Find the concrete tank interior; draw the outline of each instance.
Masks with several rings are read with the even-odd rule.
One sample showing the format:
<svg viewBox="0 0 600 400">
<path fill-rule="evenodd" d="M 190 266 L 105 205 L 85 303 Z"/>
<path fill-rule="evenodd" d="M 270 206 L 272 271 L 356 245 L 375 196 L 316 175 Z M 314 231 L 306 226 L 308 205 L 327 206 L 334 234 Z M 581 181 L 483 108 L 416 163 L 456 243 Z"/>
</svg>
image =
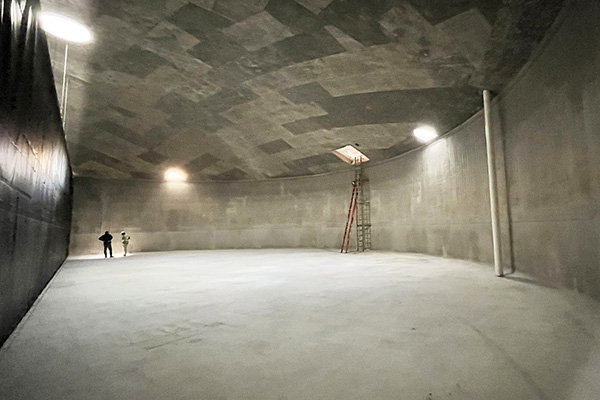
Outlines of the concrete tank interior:
<svg viewBox="0 0 600 400">
<path fill-rule="evenodd" d="M 600 4 L 594 0 L 465 1 L 237 0 L 75 2 L 6 0 L 1 3 L 0 69 L 0 372 L 0 399 L 163 399 L 334 399 L 591 399 L 600 392 L 600 209 Z M 339 254 L 355 170 L 330 152 L 350 143 L 372 159 L 361 168 L 369 183 L 372 250 Z M 45 33 L 37 19 L 40 10 L 66 14 L 89 26 L 95 37 L 90 45 L 69 45 Z M 493 93 L 489 112 L 494 150 L 499 235 L 494 246 L 482 91 Z M 429 144 L 420 144 L 411 133 L 422 124 L 435 125 L 441 136 Z M 166 167 L 178 166 L 189 176 L 185 182 L 165 182 L 162 177 Z M 111 231 L 115 258 L 105 261 L 98 235 Z M 130 234 L 129 257 L 121 257 L 120 231 Z M 494 277 L 495 249 L 505 277 Z"/>
</svg>

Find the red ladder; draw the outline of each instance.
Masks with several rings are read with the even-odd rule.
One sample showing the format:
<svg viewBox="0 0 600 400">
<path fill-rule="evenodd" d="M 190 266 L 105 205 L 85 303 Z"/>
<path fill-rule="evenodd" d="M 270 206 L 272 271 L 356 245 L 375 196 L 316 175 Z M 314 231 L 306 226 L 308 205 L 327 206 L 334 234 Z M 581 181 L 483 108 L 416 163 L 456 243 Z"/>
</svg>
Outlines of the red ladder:
<svg viewBox="0 0 600 400">
<path fill-rule="evenodd" d="M 348 213 L 343 239 L 341 250 L 341 253 L 348 252 L 348 250 L 350 239 L 350 235 L 355 214 L 356 214 L 358 194 L 359 194 L 359 184 L 356 180 L 352 182 L 353 188 Z"/>
</svg>

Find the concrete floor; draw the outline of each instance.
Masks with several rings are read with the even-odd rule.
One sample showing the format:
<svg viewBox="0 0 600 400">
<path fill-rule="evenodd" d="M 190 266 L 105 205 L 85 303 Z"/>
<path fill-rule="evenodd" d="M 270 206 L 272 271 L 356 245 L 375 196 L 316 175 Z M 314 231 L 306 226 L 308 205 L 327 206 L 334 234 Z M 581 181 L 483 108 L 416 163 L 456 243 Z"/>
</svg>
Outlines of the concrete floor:
<svg viewBox="0 0 600 400">
<path fill-rule="evenodd" d="M 141 254 L 126 258 L 68 260 L 39 302 L 0 352 L 0 399 L 104 399 L 262 399 L 479 399 L 597 399 L 600 392 L 600 304 L 571 292 L 538 286 L 526 277 L 494 278 L 491 266 L 427 256 L 377 252 L 343 255 L 333 251 L 291 250 L 234 250 Z"/>
</svg>

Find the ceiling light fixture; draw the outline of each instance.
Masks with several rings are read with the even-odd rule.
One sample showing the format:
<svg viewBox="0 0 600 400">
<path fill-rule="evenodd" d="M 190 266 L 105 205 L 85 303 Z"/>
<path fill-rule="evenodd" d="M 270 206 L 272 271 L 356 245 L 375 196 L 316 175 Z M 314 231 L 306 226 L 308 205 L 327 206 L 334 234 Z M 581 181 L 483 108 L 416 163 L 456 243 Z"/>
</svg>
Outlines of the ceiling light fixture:
<svg viewBox="0 0 600 400">
<path fill-rule="evenodd" d="M 63 40 L 65 42 L 63 72 L 60 107 L 60 111 L 62 119 L 63 129 L 66 136 L 66 114 L 67 110 L 68 78 L 67 70 L 68 62 L 68 53 L 69 43 L 82 44 L 90 43 L 93 38 L 91 31 L 84 25 L 66 16 L 49 12 L 41 12 L 36 15 L 40 25 L 44 31 L 51 35 Z"/>
<path fill-rule="evenodd" d="M 68 17 L 59 14 L 48 12 L 42 12 L 37 15 L 43 30 L 52 35 L 68 42 L 84 44 L 93 41 L 93 36 L 90 30 L 82 24 Z"/>
<path fill-rule="evenodd" d="M 164 178 L 166 181 L 173 182 L 183 182 L 187 180 L 187 174 L 182 170 L 178 168 L 169 168 L 169 169 L 165 171 Z"/>
<path fill-rule="evenodd" d="M 430 126 L 422 126 L 415 129 L 414 128 L 413 134 L 417 139 L 418 140 L 423 143 L 429 143 L 435 139 L 439 136 L 435 128 L 434 128 Z"/>
</svg>

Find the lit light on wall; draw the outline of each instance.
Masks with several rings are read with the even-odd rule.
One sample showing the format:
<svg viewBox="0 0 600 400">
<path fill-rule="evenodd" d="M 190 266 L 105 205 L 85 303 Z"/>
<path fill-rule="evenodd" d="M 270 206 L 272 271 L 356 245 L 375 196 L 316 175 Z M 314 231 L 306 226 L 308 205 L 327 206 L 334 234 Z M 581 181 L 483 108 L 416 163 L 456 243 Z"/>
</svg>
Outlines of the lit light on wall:
<svg viewBox="0 0 600 400">
<path fill-rule="evenodd" d="M 176 168 L 169 168 L 169 169 L 165 171 L 164 178 L 166 181 L 171 182 L 183 182 L 187 180 L 187 175 L 183 170 Z"/>
<path fill-rule="evenodd" d="M 423 143 L 429 143 L 438 137 L 438 133 L 437 133 L 436 129 L 430 126 L 422 126 L 417 128 L 413 131 L 413 135 L 417 138 L 417 140 Z"/>
<path fill-rule="evenodd" d="M 43 30 L 52 35 L 68 42 L 77 43 L 88 43 L 93 40 L 93 36 L 90 30 L 80 23 L 68 17 L 58 14 L 47 12 L 42 12 L 37 15 Z"/>
</svg>

